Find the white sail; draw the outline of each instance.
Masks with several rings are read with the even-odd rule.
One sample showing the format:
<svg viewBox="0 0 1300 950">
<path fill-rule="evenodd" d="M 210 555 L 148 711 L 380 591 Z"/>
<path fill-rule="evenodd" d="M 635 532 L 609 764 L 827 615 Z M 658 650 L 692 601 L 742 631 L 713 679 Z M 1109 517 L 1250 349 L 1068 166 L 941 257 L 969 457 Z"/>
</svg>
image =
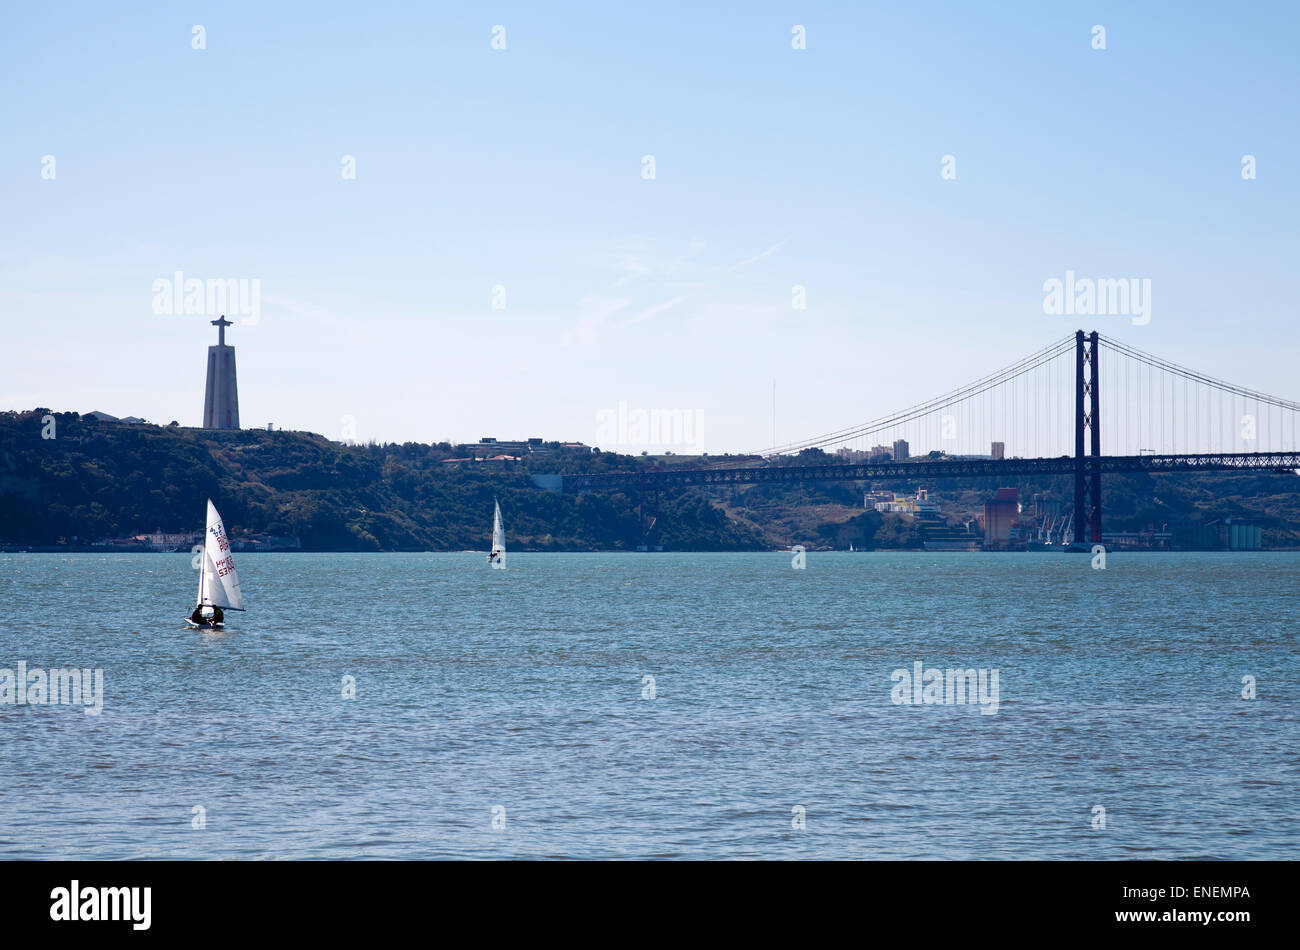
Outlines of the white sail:
<svg viewBox="0 0 1300 950">
<path fill-rule="evenodd" d="M 499 501 L 495 505 L 492 538 L 492 549 L 489 559 L 494 568 L 505 569 L 505 534 L 500 511 Z"/>
<path fill-rule="evenodd" d="M 234 567 L 229 541 L 221 517 L 209 498 L 207 510 L 207 519 L 198 598 L 198 605 L 218 607 L 225 609 L 244 610 L 237 574 Z"/>
</svg>

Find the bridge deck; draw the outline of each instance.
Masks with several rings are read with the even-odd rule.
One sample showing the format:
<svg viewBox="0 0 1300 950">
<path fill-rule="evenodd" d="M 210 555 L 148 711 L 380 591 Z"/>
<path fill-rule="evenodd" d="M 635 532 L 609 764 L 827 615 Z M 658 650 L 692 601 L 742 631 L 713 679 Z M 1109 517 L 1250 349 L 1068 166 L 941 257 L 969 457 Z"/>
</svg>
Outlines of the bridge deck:
<svg viewBox="0 0 1300 950">
<path fill-rule="evenodd" d="M 986 477 L 1076 474 L 1076 459 L 1070 455 L 1051 458 L 969 459 L 950 458 L 834 464 L 654 470 L 638 472 L 564 474 L 563 490 L 593 490 L 632 487 L 647 489 L 712 485 L 889 479 L 906 480 L 953 477 Z M 1085 472 L 1092 473 L 1254 471 L 1293 472 L 1300 468 L 1300 452 L 1269 452 L 1265 453 L 1237 453 L 1085 457 Z"/>
</svg>

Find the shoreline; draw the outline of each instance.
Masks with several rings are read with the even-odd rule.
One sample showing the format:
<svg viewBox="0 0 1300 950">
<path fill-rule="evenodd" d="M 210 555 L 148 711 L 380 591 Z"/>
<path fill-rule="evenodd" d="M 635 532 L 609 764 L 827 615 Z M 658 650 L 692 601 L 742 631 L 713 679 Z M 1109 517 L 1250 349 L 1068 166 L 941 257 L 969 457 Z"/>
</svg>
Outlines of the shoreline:
<svg viewBox="0 0 1300 950">
<path fill-rule="evenodd" d="M 961 550 L 930 551 L 916 548 L 883 548 L 851 551 L 832 548 L 805 547 L 806 553 L 825 554 L 989 554 L 1089 554 L 1087 549 L 1060 548 L 1052 550 L 1038 549 L 965 551 Z M 705 550 L 643 551 L 624 549 L 574 550 L 543 550 L 521 548 L 512 550 L 511 554 L 711 554 L 726 555 L 749 554 L 791 554 L 790 548 Z M 192 551 L 125 550 L 84 547 L 34 546 L 0 546 L 0 554 L 85 554 L 194 556 Z M 471 554 L 487 556 L 488 550 L 453 550 L 401 549 L 377 551 L 364 551 L 348 549 L 321 549 L 317 550 L 285 549 L 279 550 L 237 552 L 241 558 L 256 555 L 362 554 L 370 555 L 403 554 Z M 1197 548 L 1145 548 L 1107 547 L 1107 554 L 1229 553 L 1234 554 L 1288 553 L 1300 551 L 1293 547 L 1244 550 Z"/>
</svg>

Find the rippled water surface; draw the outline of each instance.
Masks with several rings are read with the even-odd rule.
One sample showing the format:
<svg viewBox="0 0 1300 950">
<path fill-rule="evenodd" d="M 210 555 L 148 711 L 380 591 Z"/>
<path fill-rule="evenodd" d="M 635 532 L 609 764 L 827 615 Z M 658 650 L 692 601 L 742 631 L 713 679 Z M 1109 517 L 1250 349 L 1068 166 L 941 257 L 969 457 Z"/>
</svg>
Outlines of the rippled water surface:
<svg viewBox="0 0 1300 950">
<path fill-rule="evenodd" d="M 0 668 L 102 667 L 105 710 L 95 717 L 68 706 L 0 705 L 0 856 L 29 858 L 660 857 L 753 858 L 1296 858 L 1300 837 L 1297 618 L 1300 554 L 1111 554 L 1107 571 L 1091 571 L 1088 556 L 1056 554 L 811 554 L 800 572 L 787 554 L 511 554 L 508 572 L 487 570 L 482 554 L 236 555 L 248 609 L 221 635 L 184 628 L 197 582 L 188 555 L 0 555 Z M 914 665 L 999 670 L 998 712 L 983 716 L 978 705 L 894 705 L 890 673 Z M 1244 675 L 1257 678 L 1258 699 L 1242 699 Z M 343 676 L 356 677 L 356 699 L 342 698 Z M 1105 807 L 1106 829 L 1093 828 L 1096 805 Z M 792 828 L 796 805 L 804 807 L 806 829 Z M 204 808 L 206 828 L 192 828 L 195 806 Z"/>
</svg>

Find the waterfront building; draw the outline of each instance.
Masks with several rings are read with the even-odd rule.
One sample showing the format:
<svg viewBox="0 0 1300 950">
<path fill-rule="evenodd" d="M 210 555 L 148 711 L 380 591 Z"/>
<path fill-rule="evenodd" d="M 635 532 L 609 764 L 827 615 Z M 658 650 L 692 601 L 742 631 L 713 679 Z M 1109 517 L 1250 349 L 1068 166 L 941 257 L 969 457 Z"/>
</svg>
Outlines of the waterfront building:
<svg viewBox="0 0 1300 950">
<path fill-rule="evenodd" d="M 1260 550 L 1262 545 L 1262 531 L 1260 526 L 1239 518 L 1228 517 L 1221 520 L 1214 520 L 1201 527 L 1197 533 L 1197 542 L 1200 547 L 1222 550 Z"/>
<path fill-rule="evenodd" d="M 1012 538 L 1012 529 L 1019 513 L 1018 493 L 1016 488 L 1001 488 L 994 499 L 986 501 L 984 516 L 984 542 L 986 550 L 1008 550 Z"/>
<path fill-rule="evenodd" d="M 133 536 L 131 540 L 143 542 L 149 550 L 160 552 L 173 552 L 188 551 L 193 545 L 201 540 L 201 535 L 194 533 L 166 533 L 158 530 L 153 533 Z"/>
</svg>

